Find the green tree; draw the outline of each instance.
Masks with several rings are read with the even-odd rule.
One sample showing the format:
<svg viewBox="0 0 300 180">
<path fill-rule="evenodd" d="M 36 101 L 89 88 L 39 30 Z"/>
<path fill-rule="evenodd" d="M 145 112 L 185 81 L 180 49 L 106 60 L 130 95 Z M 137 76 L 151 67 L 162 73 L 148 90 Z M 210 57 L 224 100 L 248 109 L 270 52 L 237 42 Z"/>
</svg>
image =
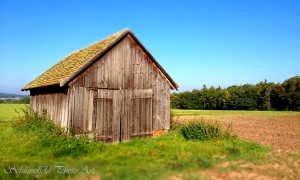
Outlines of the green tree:
<svg viewBox="0 0 300 180">
<path fill-rule="evenodd" d="M 287 105 L 287 109 L 295 111 L 300 109 L 300 100 L 299 102 L 300 96 L 299 97 L 300 89 L 300 77 L 298 76 L 296 76 L 284 81 L 282 85 L 285 91 L 285 98 Z"/>
</svg>

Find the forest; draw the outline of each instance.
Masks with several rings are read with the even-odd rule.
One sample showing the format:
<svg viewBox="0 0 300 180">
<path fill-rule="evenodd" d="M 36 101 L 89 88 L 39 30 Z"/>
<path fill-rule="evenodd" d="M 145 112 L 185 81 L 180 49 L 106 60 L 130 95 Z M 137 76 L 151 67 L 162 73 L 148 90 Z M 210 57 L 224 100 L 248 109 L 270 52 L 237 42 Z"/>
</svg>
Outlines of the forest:
<svg viewBox="0 0 300 180">
<path fill-rule="evenodd" d="M 296 111 L 300 111 L 300 76 L 296 76 L 286 80 L 282 83 L 267 82 L 267 80 L 258 83 L 254 85 L 250 84 L 238 85 L 234 85 L 226 88 L 216 87 L 218 88 L 212 86 L 208 88 L 206 85 L 203 85 L 202 89 L 195 89 L 191 91 L 186 91 L 178 93 L 172 93 L 170 99 L 171 97 L 171 108 L 176 109 L 188 109 L 211 110 L 276 110 L 281 111 L 285 110 Z"/>
</svg>

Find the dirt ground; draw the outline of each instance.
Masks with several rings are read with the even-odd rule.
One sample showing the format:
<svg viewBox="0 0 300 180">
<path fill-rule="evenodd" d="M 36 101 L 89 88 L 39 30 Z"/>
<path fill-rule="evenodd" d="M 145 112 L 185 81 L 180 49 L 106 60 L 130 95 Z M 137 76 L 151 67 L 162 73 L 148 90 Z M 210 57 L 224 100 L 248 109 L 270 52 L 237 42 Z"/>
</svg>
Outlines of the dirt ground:
<svg viewBox="0 0 300 180">
<path fill-rule="evenodd" d="M 232 123 L 233 128 L 233 132 L 243 139 L 260 143 L 260 144 L 272 147 L 275 149 L 287 152 L 296 153 L 300 154 L 300 115 L 288 115 L 274 116 L 252 115 L 248 115 L 231 114 L 227 115 L 217 115 L 213 116 L 209 115 L 191 116 L 185 116 L 175 117 L 175 121 L 184 122 L 189 121 L 197 119 L 201 119 L 212 122 L 218 121 L 225 127 Z"/>
<path fill-rule="evenodd" d="M 232 124 L 234 133 L 242 139 L 259 143 L 273 148 L 274 150 L 267 154 L 266 160 L 259 164 L 255 164 L 242 162 L 226 162 L 217 164 L 215 169 L 193 172 L 189 174 L 183 174 L 179 176 L 170 178 L 171 179 L 186 179 L 186 177 L 195 177 L 195 179 L 300 179 L 300 115 L 282 115 L 278 116 L 264 115 L 250 115 L 229 114 L 225 115 L 213 115 L 185 116 L 175 117 L 174 120 L 180 122 L 186 122 L 198 119 L 206 121 L 212 122 L 219 121 L 225 129 L 230 124 Z M 235 167 L 235 166 L 240 167 L 236 170 L 224 171 L 217 167 L 227 168 L 225 167 Z"/>
</svg>

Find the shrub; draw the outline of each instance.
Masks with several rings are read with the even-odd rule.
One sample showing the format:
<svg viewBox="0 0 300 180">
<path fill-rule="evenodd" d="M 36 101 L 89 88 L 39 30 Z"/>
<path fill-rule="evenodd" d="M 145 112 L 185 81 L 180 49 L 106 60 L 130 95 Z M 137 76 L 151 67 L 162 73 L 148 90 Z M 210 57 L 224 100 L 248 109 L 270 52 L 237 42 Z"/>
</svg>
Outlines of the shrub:
<svg viewBox="0 0 300 180">
<path fill-rule="evenodd" d="M 206 140 L 223 138 L 227 138 L 234 137 L 234 135 L 232 133 L 232 127 L 230 124 L 228 127 L 225 131 L 223 130 L 222 129 L 220 124 L 216 122 L 215 124 L 211 124 L 200 121 L 197 120 L 197 121 L 192 122 L 181 126 L 181 134 L 188 140 Z"/>
</svg>

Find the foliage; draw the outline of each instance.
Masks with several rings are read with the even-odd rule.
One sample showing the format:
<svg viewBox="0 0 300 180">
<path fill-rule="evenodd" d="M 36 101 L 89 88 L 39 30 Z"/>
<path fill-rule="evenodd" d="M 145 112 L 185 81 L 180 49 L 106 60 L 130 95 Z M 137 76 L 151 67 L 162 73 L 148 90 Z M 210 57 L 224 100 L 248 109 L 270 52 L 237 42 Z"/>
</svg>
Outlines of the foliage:
<svg viewBox="0 0 300 180">
<path fill-rule="evenodd" d="M 300 111 L 300 76 L 295 76 L 285 81 L 281 84 L 275 84 L 271 82 L 267 82 L 266 80 L 255 85 L 246 84 L 240 86 L 234 85 L 223 89 L 219 87 L 217 88 L 213 87 L 207 88 L 204 84 L 202 89 L 195 89 L 191 92 L 187 91 L 179 93 L 175 93 L 171 94 L 171 108 L 176 109 L 191 109 L 214 110 L 285 110 Z"/>
<path fill-rule="evenodd" d="M 230 124 L 228 127 L 225 131 L 223 130 L 222 129 L 220 124 L 216 122 L 213 124 L 206 123 L 202 121 L 197 120 L 192 122 L 191 122 L 182 126 L 181 128 L 181 132 L 184 137 L 188 140 L 201 140 L 222 139 L 227 139 L 236 136 L 233 136 L 232 131 L 232 127 Z"/>
<path fill-rule="evenodd" d="M 0 104 L 29 104 L 30 102 L 30 98 L 9 98 L 5 99 L 0 99 Z"/>
</svg>

